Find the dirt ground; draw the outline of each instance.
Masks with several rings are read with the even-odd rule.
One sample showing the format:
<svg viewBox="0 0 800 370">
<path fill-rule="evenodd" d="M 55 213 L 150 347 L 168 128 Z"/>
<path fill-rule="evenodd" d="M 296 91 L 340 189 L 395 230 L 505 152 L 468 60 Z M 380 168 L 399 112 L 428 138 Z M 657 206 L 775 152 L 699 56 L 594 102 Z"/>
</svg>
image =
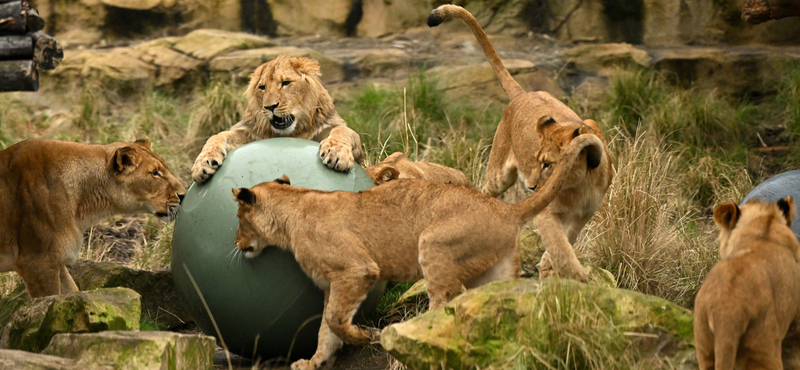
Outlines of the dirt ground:
<svg viewBox="0 0 800 370">
<path fill-rule="evenodd" d="M 367 347 L 359 347 L 346 345 L 339 353 L 332 369 L 333 370 L 385 370 L 390 368 L 390 355 L 378 344 Z M 289 370 L 289 364 L 281 363 L 260 363 L 257 368 L 254 361 L 231 353 L 231 369 L 229 368 L 225 352 L 219 347 L 215 353 L 214 362 L 214 370 Z"/>
</svg>

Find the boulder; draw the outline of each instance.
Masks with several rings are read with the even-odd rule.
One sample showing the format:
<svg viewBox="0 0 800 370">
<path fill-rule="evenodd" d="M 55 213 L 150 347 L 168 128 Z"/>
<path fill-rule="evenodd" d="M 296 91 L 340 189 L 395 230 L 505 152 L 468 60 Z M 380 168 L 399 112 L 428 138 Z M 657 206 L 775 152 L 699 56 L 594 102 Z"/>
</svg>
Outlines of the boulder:
<svg viewBox="0 0 800 370">
<path fill-rule="evenodd" d="M 589 73 L 604 76 L 611 76 L 617 69 L 631 64 L 645 67 L 650 65 L 651 57 L 648 52 L 626 43 L 611 43 L 609 44 L 586 44 L 567 49 L 562 52 L 561 57 L 567 62 L 567 66 L 583 73 Z"/>
<path fill-rule="evenodd" d="M 351 13 L 353 0 L 267 0 L 274 21 L 277 25 L 276 34 L 293 36 L 300 35 L 312 35 L 321 34 L 333 36 L 346 36 L 349 32 L 347 25 Z M 351 28 L 355 30 L 354 18 L 350 18 Z"/>
<path fill-rule="evenodd" d="M 633 350 L 637 356 L 661 355 L 680 356 L 683 362 L 691 357 L 693 338 L 692 315 L 690 311 L 659 298 L 631 291 L 587 285 L 569 280 L 547 279 L 543 281 L 520 279 L 493 283 L 466 292 L 457 297 L 442 310 L 431 311 L 408 321 L 389 326 L 382 331 L 381 344 L 396 358 L 412 369 L 443 368 L 492 368 L 511 363 L 530 368 L 541 365 L 537 352 L 553 358 L 564 358 L 565 353 L 557 353 L 558 349 L 573 353 L 573 361 L 581 361 L 579 346 L 596 344 L 605 348 L 616 348 L 622 351 Z M 574 344 L 570 338 L 584 338 Z"/>
<path fill-rule="evenodd" d="M 174 50 L 200 60 L 207 61 L 212 58 L 238 50 L 260 48 L 274 46 L 274 43 L 266 38 L 245 33 L 233 32 L 210 29 L 200 29 L 192 32 L 180 39 L 172 46 Z"/>
<path fill-rule="evenodd" d="M 84 292 L 77 292 L 56 296 L 51 296 L 34 299 L 21 307 L 13 314 L 6 325 L 0 338 L 0 348 L 17 349 L 34 352 L 38 352 L 45 348 L 53 336 L 59 333 L 81 333 L 111 330 L 139 330 L 141 310 L 139 294 L 127 288 L 110 288 Z"/>
<path fill-rule="evenodd" d="M 176 51 L 169 46 L 152 43 L 147 43 L 134 48 L 141 52 L 140 59 L 156 67 L 156 85 L 167 85 L 193 74 L 199 74 L 204 63 L 204 61 Z"/>
<path fill-rule="evenodd" d="M 53 79 L 52 83 L 59 82 L 58 85 L 70 86 L 77 81 L 88 80 L 104 85 L 126 87 L 133 87 L 151 85 L 155 81 L 157 68 L 152 65 L 141 60 L 142 52 L 128 47 L 119 47 L 121 48 L 104 49 L 66 50 L 63 62 L 59 67 L 52 71 L 45 72 L 48 76 L 43 81 Z"/>
<path fill-rule="evenodd" d="M 16 311 L 25 304 L 31 301 L 31 299 L 23 283 L 19 283 L 15 289 L 10 293 L 0 298 L 0 338 L 2 338 L 6 325 L 7 325 Z"/>
<path fill-rule="evenodd" d="M 287 46 L 285 47 L 273 47 L 236 51 L 226 55 L 215 58 L 209 62 L 209 69 L 212 75 L 216 77 L 228 77 L 232 75 L 239 80 L 243 82 L 247 82 L 254 71 L 258 66 L 273 59 L 281 55 L 287 55 L 293 57 L 305 57 L 314 59 L 319 62 L 322 75 L 323 82 L 339 81 L 344 78 L 344 73 L 342 61 L 327 56 L 311 49 Z"/>
<path fill-rule="evenodd" d="M 358 37 L 377 37 L 395 33 L 401 33 L 407 29 L 420 26 L 427 17 L 431 9 L 431 3 L 426 0 L 405 0 L 401 1 L 373 0 L 362 0 L 362 17 L 356 28 Z"/>
<path fill-rule="evenodd" d="M 192 335 L 169 332 L 144 332 L 106 331 L 99 333 L 77 334 L 57 334 L 42 353 L 73 360 L 75 369 L 95 369 L 98 365 L 120 370 L 213 370 L 215 339 L 204 335 Z"/>
<path fill-rule="evenodd" d="M 103 288 L 119 287 L 132 289 L 141 295 L 141 318 L 150 322 L 155 322 L 161 329 L 170 329 L 178 327 L 190 321 L 189 316 L 178 296 L 171 272 L 166 270 L 160 271 L 137 270 L 128 268 L 112 263 L 81 260 L 70 266 L 69 270 L 80 290 L 88 291 Z"/>
<path fill-rule="evenodd" d="M 405 51 L 398 49 L 389 48 L 385 49 L 374 49 L 358 50 L 356 58 L 350 62 L 357 70 L 360 77 L 366 77 L 373 78 L 378 77 L 391 79 L 396 77 L 395 75 L 405 72 L 410 65 L 410 57 Z"/>
<path fill-rule="evenodd" d="M 17 350 L 6 350 L 0 349 L 0 370 L 76 370 L 72 360 L 60 357 L 33 353 Z M 100 370 L 92 366 L 91 370 Z M 106 370 L 112 370 L 110 367 Z"/>
<path fill-rule="evenodd" d="M 452 66 L 439 66 L 431 69 L 426 73 L 439 83 L 439 87 L 458 96 L 471 96 L 483 100 L 490 98 L 502 102 L 508 102 L 508 97 L 496 77 L 488 62 L 479 64 Z M 528 77 L 537 71 L 536 66 L 528 60 L 512 59 L 507 59 L 502 61 L 510 73 L 522 86 L 527 92 L 531 87 L 523 84 Z"/>
</svg>

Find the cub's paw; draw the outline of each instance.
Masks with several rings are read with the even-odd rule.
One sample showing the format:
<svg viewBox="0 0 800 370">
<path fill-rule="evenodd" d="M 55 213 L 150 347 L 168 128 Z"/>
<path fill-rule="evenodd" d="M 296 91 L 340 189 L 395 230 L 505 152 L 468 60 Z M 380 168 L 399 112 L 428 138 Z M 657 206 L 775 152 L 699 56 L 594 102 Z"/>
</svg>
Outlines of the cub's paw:
<svg viewBox="0 0 800 370">
<path fill-rule="evenodd" d="M 536 265 L 539 272 L 539 278 L 541 279 L 556 276 L 558 276 L 586 283 L 588 282 L 588 276 L 585 269 L 580 265 L 579 261 L 575 259 L 564 264 L 557 271 L 554 266 L 554 264 L 548 252 L 544 253 L 540 262 L 540 263 Z"/>
<path fill-rule="evenodd" d="M 192 168 L 192 176 L 194 181 L 198 183 L 202 183 L 208 180 L 216 171 L 221 165 L 226 156 L 225 150 L 213 148 L 210 150 L 204 150 L 197 158 Z"/>
<path fill-rule="evenodd" d="M 347 172 L 352 169 L 354 162 L 351 146 L 346 145 L 331 138 L 328 138 L 321 141 L 320 146 L 319 155 L 323 163 L 330 168 L 340 172 Z"/>
<path fill-rule="evenodd" d="M 552 262 L 550 258 L 549 252 L 545 252 L 542 256 L 540 262 L 536 266 L 539 272 L 539 278 L 541 279 L 554 276 L 555 272 L 553 268 Z"/>
<path fill-rule="evenodd" d="M 332 368 L 333 363 L 332 359 L 327 360 L 323 360 L 320 364 L 315 364 L 315 361 L 312 360 L 300 359 L 291 364 L 291 370 L 323 370 Z"/>
</svg>

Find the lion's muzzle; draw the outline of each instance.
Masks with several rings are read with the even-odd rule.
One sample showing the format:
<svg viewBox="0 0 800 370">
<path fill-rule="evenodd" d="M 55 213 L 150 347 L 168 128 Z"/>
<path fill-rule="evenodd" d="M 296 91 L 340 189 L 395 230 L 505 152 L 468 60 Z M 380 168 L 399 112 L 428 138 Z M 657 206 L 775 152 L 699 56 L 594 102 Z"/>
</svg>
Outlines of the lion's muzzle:
<svg viewBox="0 0 800 370">
<path fill-rule="evenodd" d="M 277 130 L 284 130 L 292 126 L 294 122 L 294 116 L 290 114 L 282 117 L 276 116 L 278 115 L 273 114 L 272 119 L 269 121 L 272 127 Z"/>
</svg>

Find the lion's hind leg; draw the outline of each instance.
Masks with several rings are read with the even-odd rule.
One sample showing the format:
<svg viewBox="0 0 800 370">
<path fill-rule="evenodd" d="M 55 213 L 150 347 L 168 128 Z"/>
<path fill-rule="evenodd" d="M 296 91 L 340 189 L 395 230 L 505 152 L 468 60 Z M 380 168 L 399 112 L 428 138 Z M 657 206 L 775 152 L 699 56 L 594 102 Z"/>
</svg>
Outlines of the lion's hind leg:
<svg viewBox="0 0 800 370">
<path fill-rule="evenodd" d="M 475 288 L 494 281 L 503 280 L 511 280 L 519 277 L 520 263 L 519 249 L 515 247 L 510 249 L 499 261 L 482 273 L 468 281 L 464 284 L 467 289 Z"/>
</svg>

